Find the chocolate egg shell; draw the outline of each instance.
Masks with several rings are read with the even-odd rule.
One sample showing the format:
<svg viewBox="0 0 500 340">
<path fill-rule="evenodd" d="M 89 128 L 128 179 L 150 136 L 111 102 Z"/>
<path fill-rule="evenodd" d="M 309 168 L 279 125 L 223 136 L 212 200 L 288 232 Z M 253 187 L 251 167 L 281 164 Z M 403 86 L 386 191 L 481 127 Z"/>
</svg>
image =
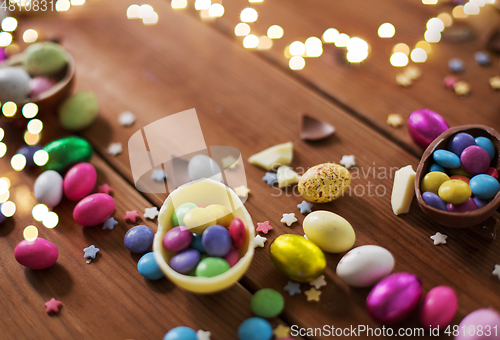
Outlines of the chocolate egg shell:
<svg viewBox="0 0 500 340">
<path fill-rule="evenodd" d="M 480 224 L 489 218 L 500 206 L 500 195 L 496 195 L 491 202 L 482 208 L 473 211 L 469 211 L 461 213 L 455 213 L 439 210 L 425 203 L 422 197 L 422 193 L 420 187 L 423 177 L 429 172 L 429 168 L 433 163 L 432 155 L 435 150 L 440 149 L 446 149 L 450 139 L 456 134 L 460 132 L 464 132 L 470 134 L 475 138 L 481 136 L 490 139 L 496 148 L 496 152 L 490 166 L 498 167 L 500 144 L 500 134 L 492 128 L 482 125 L 466 125 L 448 129 L 436 138 L 425 151 L 418 166 L 416 173 L 415 186 L 416 197 L 420 207 L 431 219 L 444 226 L 456 228 L 468 228 Z"/>
<path fill-rule="evenodd" d="M 326 265 L 326 260 L 324 254 L 318 246 L 301 236 L 288 234 L 278 236 L 270 246 L 270 256 L 273 263 L 279 271 L 294 281 L 299 282 L 309 282 L 315 279 L 324 272 Z"/>
</svg>

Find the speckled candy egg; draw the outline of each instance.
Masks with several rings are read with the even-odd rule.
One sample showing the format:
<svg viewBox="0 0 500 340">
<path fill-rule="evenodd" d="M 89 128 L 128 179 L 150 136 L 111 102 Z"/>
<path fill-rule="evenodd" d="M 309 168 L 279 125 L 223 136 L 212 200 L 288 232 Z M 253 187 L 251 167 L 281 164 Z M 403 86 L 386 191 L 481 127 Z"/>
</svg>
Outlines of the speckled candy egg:
<svg viewBox="0 0 500 340">
<path fill-rule="evenodd" d="M 499 339 L 500 329 L 500 314 L 495 310 L 486 308 L 475 311 L 467 315 L 459 324 L 459 334 L 455 338 L 455 340 L 471 340 L 494 339 Z M 483 331 L 482 335 L 477 334 L 479 329 Z M 489 331 L 490 336 L 486 336 L 485 332 Z"/>
<path fill-rule="evenodd" d="M 305 172 L 299 181 L 298 188 L 299 193 L 306 199 L 313 202 L 322 203 L 333 201 L 341 196 L 349 185 L 351 181 L 351 177 L 349 171 L 343 166 L 333 163 L 324 163 L 312 167 Z"/>
<path fill-rule="evenodd" d="M 58 114 L 61 125 L 66 129 L 72 131 L 80 131 L 90 126 L 96 120 L 99 110 L 99 104 L 96 95 L 90 91 L 83 92 L 79 92 L 74 94 L 63 102 L 59 108 Z"/>
<path fill-rule="evenodd" d="M 430 290 L 427 294 L 420 309 L 420 321 L 423 326 L 429 329 L 439 327 L 443 329 L 450 324 L 456 312 L 458 305 L 458 299 L 453 289 L 446 286 L 439 286 Z"/>
<path fill-rule="evenodd" d="M 439 114 L 428 109 L 420 109 L 411 113 L 408 119 L 408 128 L 410 135 L 414 142 L 424 149 L 431 144 L 431 142 L 443 132 L 447 130 L 448 126 L 443 117 L 439 115 Z"/>
<path fill-rule="evenodd" d="M 31 79 L 29 75 L 23 68 L 19 67 L 8 67 L 4 68 L 0 68 L 0 100 L 2 103 L 7 101 L 11 101 L 18 102 L 27 99 L 30 93 L 30 83 Z"/>
<path fill-rule="evenodd" d="M 33 97 L 37 96 L 43 93 L 53 87 L 56 83 L 56 82 L 53 78 L 45 77 L 35 77 L 31 80 L 30 85 L 31 92 L 29 96 Z"/>
<path fill-rule="evenodd" d="M 355 241 L 355 234 L 354 230 L 348 221 L 333 212 L 319 210 L 308 214 L 303 222 L 303 230 L 308 239 L 320 247 L 323 251 L 333 253 L 341 253 L 350 249 L 353 245 Z"/>
<path fill-rule="evenodd" d="M 46 205 L 51 208 L 57 206 L 60 202 L 63 196 L 63 178 L 58 172 L 51 170 L 44 172 L 39 176 L 35 182 L 34 187 L 34 193 L 37 201 Z"/>
<path fill-rule="evenodd" d="M 393 255 L 386 249 L 382 247 L 374 245 L 364 245 L 356 248 L 348 252 L 339 262 L 336 269 L 336 273 L 341 280 L 351 286 L 358 287 L 367 287 L 371 286 L 391 273 L 394 267 L 395 261 Z"/>
<path fill-rule="evenodd" d="M 320 248 L 312 242 L 301 236 L 289 234 L 285 234 L 277 237 L 270 246 L 270 257 L 275 267 L 282 273 L 294 281 L 299 282 L 308 282 L 314 280 L 324 272 L 326 265 L 326 260 L 324 254 Z"/>
<path fill-rule="evenodd" d="M 17 262 L 30 269 L 39 270 L 49 268 L 56 263 L 58 256 L 58 251 L 54 244 L 42 238 L 37 238 L 32 241 L 24 240 L 18 243 L 14 251 L 14 255 Z"/>
<path fill-rule="evenodd" d="M 92 164 L 88 163 L 81 163 L 72 167 L 66 174 L 64 180 L 64 193 L 67 198 L 71 200 L 76 201 L 81 200 L 92 192 L 96 184 L 97 177 L 97 173 L 95 168 Z"/>
<path fill-rule="evenodd" d="M 102 223 L 112 215 L 115 209 L 115 202 L 113 198 L 106 194 L 98 193 L 89 196 L 80 201 L 76 206 L 73 213 L 74 220 L 79 224 L 85 227 L 89 227 L 98 225 Z"/>
<path fill-rule="evenodd" d="M 68 63 L 67 51 L 60 45 L 53 42 L 39 42 L 32 45 L 25 49 L 24 65 L 28 73 L 33 76 L 46 75 L 54 75 L 63 69 Z"/>
</svg>

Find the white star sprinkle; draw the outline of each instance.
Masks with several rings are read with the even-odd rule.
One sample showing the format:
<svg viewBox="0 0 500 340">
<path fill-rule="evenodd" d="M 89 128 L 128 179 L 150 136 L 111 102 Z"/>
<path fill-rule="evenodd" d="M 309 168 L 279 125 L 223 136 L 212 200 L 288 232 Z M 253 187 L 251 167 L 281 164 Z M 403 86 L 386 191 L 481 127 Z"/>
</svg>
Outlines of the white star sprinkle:
<svg viewBox="0 0 500 340">
<path fill-rule="evenodd" d="M 325 277 L 326 276 L 322 275 L 320 276 L 314 280 L 309 282 L 310 285 L 315 287 L 316 289 L 320 289 L 321 287 L 326 285 Z"/>
<path fill-rule="evenodd" d="M 158 216 L 159 212 L 157 207 L 153 207 L 151 208 L 147 208 L 145 209 L 144 218 L 148 218 L 152 220 Z"/>
<path fill-rule="evenodd" d="M 347 169 L 349 169 L 355 166 L 356 166 L 355 156 L 353 155 L 343 155 L 341 160 L 339 163 L 342 165 Z"/>
<path fill-rule="evenodd" d="M 264 247 L 264 245 L 267 240 L 268 239 L 259 235 L 256 235 L 254 239 L 254 247 Z"/>
<path fill-rule="evenodd" d="M 434 245 L 445 244 L 446 244 L 446 240 L 448 236 L 440 233 L 441 232 L 437 232 L 436 234 L 430 237 L 434 242 Z"/>
<path fill-rule="evenodd" d="M 290 296 L 292 296 L 296 294 L 301 294 L 300 283 L 294 282 L 292 281 L 288 281 L 287 285 L 284 288 L 284 290 L 288 292 Z"/>
<path fill-rule="evenodd" d="M 246 198 L 248 195 L 250 191 L 246 186 L 242 185 L 242 186 L 237 187 L 233 189 L 237 196 L 242 198 Z"/>
<path fill-rule="evenodd" d="M 197 335 L 197 340 L 212 340 L 210 339 L 211 335 L 211 332 L 208 331 L 198 330 Z"/>
<path fill-rule="evenodd" d="M 123 151 L 123 147 L 122 143 L 114 143 L 110 144 L 107 150 L 107 152 L 111 155 L 116 156 L 122 153 Z"/>
<path fill-rule="evenodd" d="M 131 126 L 136 121 L 136 117 L 132 112 L 128 111 L 121 113 L 118 119 L 119 123 L 123 126 Z"/>
<path fill-rule="evenodd" d="M 500 266 L 498 263 L 497 265 L 496 263 L 495 268 L 492 272 L 493 275 L 497 276 L 500 281 Z"/>
<path fill-rule="evenodd" d="M 282 219 L 279 221 L 286 224 L 289 228 L 293 223 L 297 222 L 297 218 L 296 218 L 294 213 L 284 213 Z"/>
</svg>

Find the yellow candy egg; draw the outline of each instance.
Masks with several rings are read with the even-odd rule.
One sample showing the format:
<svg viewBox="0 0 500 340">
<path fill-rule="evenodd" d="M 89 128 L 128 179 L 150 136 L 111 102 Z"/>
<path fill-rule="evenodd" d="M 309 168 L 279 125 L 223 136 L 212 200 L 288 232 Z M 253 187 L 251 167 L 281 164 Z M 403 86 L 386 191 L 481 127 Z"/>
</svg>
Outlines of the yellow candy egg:
<svg viewBox="0 0 500 340">
<path fill-rule="evenodd" d="M 282 273 L 294 281 L 299 282 L 310 282 L 319 276 L 324 272 L 326 265 L 326 260 L 323 252 L 317 245 L 301 236 L 289 234 L 285 234 L 276 238 L 270 247 L 270 257 L 275 267 Z"/>
<path fill-rule="evenodd" d="M 421 187 L 421 191 L 424 192 L 431 192 L 435 194 L 438 194 L 439 188 L 443 183 L 450 180 L 449 176 L 446 174 L 442 172 L 437 171 L 433 171 L 426 174 L 422 180 Z"/>
<path fill-rule="evenodd" d="M 216 218 L 209 211 L 204 208 L 197 207 L 192 209 L 188 211 L 184 217 L 184 226 L 194 233 L 198 234 L 202 234 L 205 229 L 210 226 L 216 224 Z"/>
<path fill-rule="evenodd" d="M 298 192 L 306 199 L 313 202 L 322 203 L 333 201 L 341 196 L 349 185 L 351 181 L 351 177 L 349 171 L 344 167 L 340 165 L 332 163 L 325 163 L 314 166 L 306 171 L 301 178 L 298 185 Z"/>
<path fill-rule="evenodd" d="M 222 205 L 218 204 L 213 204 L 208 206 L 204 209 L 206 210 L 213 215 L 216 219 L 216 224 L 221 225 L 227 228 L 229 227 L 234 217 L 233 216 L 229 210 L 229 209 Z"/>
<path fill-rule="evenodd" d="M 438 192 L 440 198 L 447 203 L 457 204 L 461 204 L 465 202 L 471 195 L 471 190 L 468 184 L 460 180 L 450 180 L 445 182 L 441 185 L 439 189 L 439 194 Z"/>
<path fill-rule="evenodd" d="M 348 221 L 337 214 L 327 211 L 323 211 L 315 211 L 307 215 L 303 222 L 303 229 L 308 239 L 320 247 L 323 251 L 333 253 L 341 253 L 349 250 L 354 244 L 356 238 L 354 230 Z"/>
<path fill-rule="evenodd" d="M 467 177 L 471 178 L 473 176 L 465 170 L 462 165 L 458 168 L 454 169 L 447 169 L 449 173 L 451 176 L 458 175 Z"/>
</svg>

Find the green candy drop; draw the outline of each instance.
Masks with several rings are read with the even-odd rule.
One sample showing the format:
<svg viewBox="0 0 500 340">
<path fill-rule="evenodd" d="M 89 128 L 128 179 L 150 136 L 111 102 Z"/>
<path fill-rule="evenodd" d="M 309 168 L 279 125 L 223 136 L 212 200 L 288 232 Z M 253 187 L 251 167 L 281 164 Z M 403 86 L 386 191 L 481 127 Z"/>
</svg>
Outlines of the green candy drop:
<svg viewBox="0 0 500 340">
<path fill-rule="evenodd" d="M 27 72 L 32 76 L 53 75 L 61 71 L 68 63 L 67 51 L 60 45 L 53 42 L 40 42 L 27 47 L 24 53 L 24 66 Z"/>
<path fill-rule="evenodd" d="M 212 257 L 208 257 L 200 261 L 200 262 L 196 268 L 196 276 L 201 277 L 214 277 L 224 273 L 230 269 L 230 266 L 227 261 L 221 258 Z"/>
<path fill-rule="evenodd" d="M 88 161 L 93 156 L 93 149 L 89 142 L 80 137 L 75 136 L 71 136 L 57 140 L 56 140 L 46 145 L 43 150 L 47 152 L 49 156 L 49 160 L 43 168 L 45 170 L 54 170 L 61 173 L 66 169 L 75 164 Z"/>
<path fill-rule="evenodd" d="M 98 115 L 99 107 L 98 101 L 96 95 L 90 91 L 83 92 L 79 92 L 72 95 L 63 102 L 59 109 L 59 121 L 64 128 L 71 131 L 80 131 L 90 126 L 94 122 Z"/>
<path fill-rule="evenodd" d="M 258 291 L 254 294 L 251 300 L 251 308 L 254 314 L 260 317 L 265 318 L 272 318 L 278 316 L 283 311 L 284 307 L 284 299 L 282 295 L 277 291 L 269 288 L 265 288 Z"/>
<path fill-rule="evenodd" d="M 193 203 L 184 203 L 175 209 L 174 213 L 172 215 L 171 221 L 172 227 L 176 227 L 181 225 L 182 222 L 183 224 L 184 217 L 188 211 L 194 208 L 197 208 L 197 205 Z"/>
</svg>

